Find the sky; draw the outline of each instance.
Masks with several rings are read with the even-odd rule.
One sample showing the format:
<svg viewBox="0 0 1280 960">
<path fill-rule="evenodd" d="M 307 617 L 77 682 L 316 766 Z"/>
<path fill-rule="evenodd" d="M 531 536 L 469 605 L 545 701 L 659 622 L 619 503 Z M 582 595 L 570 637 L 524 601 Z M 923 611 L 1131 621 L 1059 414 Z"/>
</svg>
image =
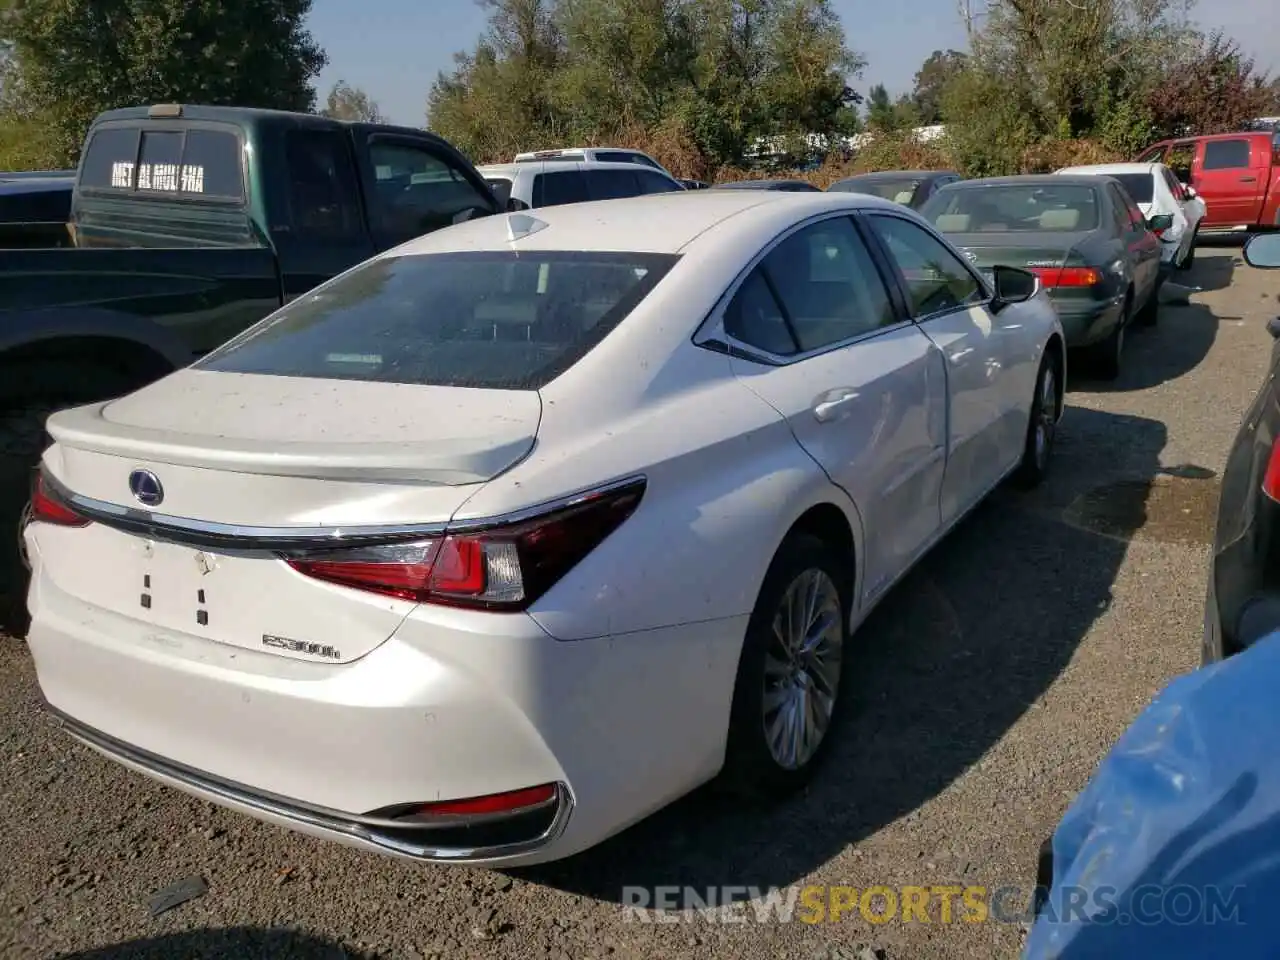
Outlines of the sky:
<svg viewBox="0 0 1280 960">
<path fill-rule="evenodd" d="M 330 62 L 317 81 L 321 101 L 336 80 L 365 90 L 392 122 L 419 126 L 424 123 L 427 92 L 439 71 L 452 69 L 454 51 L 472 49 L 485 24 L 484 12 L 471 0 L 315 0 L 309 25 L 316 40 L 326 49 Z M 832 0 L 844 24 L 849 47 L 869 61 L 861 79 L 851 84 L 862 92 L 882 82 L 893 96 L 911 91 L 915 71 L 934 49 L 964 49 L 964 32 L 954 0 Z M 1200 0 L 1197 19 L 1205 29 L 1221 28 L 1236 39 L 1261 69 L 1280 74 L 1280 0 Z"/>
</svg>

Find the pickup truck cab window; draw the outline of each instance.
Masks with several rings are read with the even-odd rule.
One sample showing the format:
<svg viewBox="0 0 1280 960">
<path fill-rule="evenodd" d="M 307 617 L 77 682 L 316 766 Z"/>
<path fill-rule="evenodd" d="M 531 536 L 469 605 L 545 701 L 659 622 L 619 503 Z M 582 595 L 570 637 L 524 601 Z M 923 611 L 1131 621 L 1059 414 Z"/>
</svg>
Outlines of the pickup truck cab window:
<svg viewBox="0 0 1280 960">
<path fill-rule="evenodd" d="M 369 198 L 371 211 L 386 233 L 402 241 L 460 222 L 468 217 L 491 212 L 492 204 L 463 173 L 423 144 L 375 136 L 369 143 L 369 161 L 374 170 L 375 182 L 373 194 Z"/>
<path fill-rule="evenodd" d="M 285 137 L 285 156 L 290 175 L 289 201 L 294 235 L 322 240 L 348 239 L 360 236 L 362 226 L 360 212 L 354 201 L 357 194 L 356 180 L 348 152 L 346 139 L 340 133 L 324 130 L 289 130 Z"/>
<path fill-rule="evenodd" d="M 138 125 L 100 128 L 91 138 L 82 163 L 80 187 L 145 195 L 168 194 L 180 199 L 207 199 L 243 201 L 245 196 L 241 141 L 237 135 L 229 131 L 200 128 L 165 130 Z"/>
<path fill-rule="evenodd" d="M 533 198 L 533 207 L 549 206 L 580 202 L 585 202 L 591 199 L 585 178 L 580 171 L 571 170 L 539 174 L 535 177 L 532 194 Z"/>
</svg>

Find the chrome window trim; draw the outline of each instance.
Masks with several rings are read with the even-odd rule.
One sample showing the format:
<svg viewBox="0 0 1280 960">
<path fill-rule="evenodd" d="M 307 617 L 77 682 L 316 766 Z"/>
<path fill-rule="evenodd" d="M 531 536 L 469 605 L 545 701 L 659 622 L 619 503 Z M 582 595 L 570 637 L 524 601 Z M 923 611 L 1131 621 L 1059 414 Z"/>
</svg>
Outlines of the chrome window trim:
<svg viewBox="0 0 1280 960">
<path fill-rule="evenodd" d="M 994 285 L 988 283 L 981 273 L 970 265 L 964 256 L 958 252 L 950 241 L 922 217 L 903 216 L 898 211 L 874 209 L 866 211 L 866 220 L 878 216 L 900 220 L 917 227 L 940 242 L 944 248 L 953 254 L 956 260 L 967 273 L 977 282 L 979 290 L 984 296 L 980 300 L 913 317 L 913 322 L 920 324 L 980 306 L 989 309 L 995 298 Z M 885 255 L 892 258 L 892 254 L 886 241 L 877 235 L 879 241 L 885 250 Z M 910 300 L 904 286 L 903 293 L 910 307 Z M 874 231 L 874 223 L 868 224 Z"/>
<path fill-rule="evenodd" d="M 414 524 L 308 526 L 260 526 L 214 522 L 159 513 L 76 494 L 45 470 L 43 479 L 52 493 L 86 518 L 112 528 L 159 541 L 189 546 L 256 553 L 315 553 L 369 544 L 415 540 L 450 533 L 463 533 L 523 522 L 550 512 L 570 508 L 599 496 L 648 482 L 643 474 L 634 474 L 503 514 L 462 520 Z"/>
<path fill-rule="evenodd" d="M 787 366 L 843 349 L 913 325 L 911 319 L 901 319 L 897 323 L 876 328 L 813 350 L 787 355 L 779 355 L 738 340 L 725 332 L 723 324 L 725 310 L 750 275 L 778 246 L 797 233 L 819 223 L 842 218 L 849 220 L 859 242 L 866 248 L 866 243 L 858 232 L 853 217 L 864 208 L 851 207 L 834 212 L 828 211 L 812 216 L 792 225 L 776 236 L 749 261 L 722 294 L 693 335 L 692 342 L 696 346 L 711 350 L 713 341 L 726 345 L 733 355 L 764 365 L 781 367 Z M 884 286 L 886 295 L 892 304 L 894 298 L 877 269 L 874 278 Z"/>
</svg>

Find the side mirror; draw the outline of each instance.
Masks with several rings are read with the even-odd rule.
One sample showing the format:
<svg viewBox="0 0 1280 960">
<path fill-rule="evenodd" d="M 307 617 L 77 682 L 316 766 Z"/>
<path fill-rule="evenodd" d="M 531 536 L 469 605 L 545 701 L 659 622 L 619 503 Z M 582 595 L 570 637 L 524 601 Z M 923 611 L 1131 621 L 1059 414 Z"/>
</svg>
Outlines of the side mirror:
<svg viewBox="0 0 1280 960">
<path fill-rule="evenodd" d="M 1280 232 L 1254 235 L 1246 244 L 1243 251 L 1244 260 L 1250 265 L 1257 268 L 1270 269 L 1280 268 Z"/>
<path fill-rule="evenodd" d="M 1036 274 L 1017 268 L 996 265 L 992 271 L 997 307 L 1024 302 L 1035 296 L 1041 289 L 1040 279 Z"/>
<path fill-rule="evenodd" d="M 1172 214 L 1159 214 L 1148 219 L 1146 222 L 1148 229 L 1158 234 L 1168 230 L 1173 226 L 1174 220 Z"/>
<path fill-rule="evenodd" d="M 1198 197 L 1198 193 L 1195 188 L 1188 184 L 1182 184 L 1185 193 L 1189 198 L 1194 199 Z"/>
</svg>

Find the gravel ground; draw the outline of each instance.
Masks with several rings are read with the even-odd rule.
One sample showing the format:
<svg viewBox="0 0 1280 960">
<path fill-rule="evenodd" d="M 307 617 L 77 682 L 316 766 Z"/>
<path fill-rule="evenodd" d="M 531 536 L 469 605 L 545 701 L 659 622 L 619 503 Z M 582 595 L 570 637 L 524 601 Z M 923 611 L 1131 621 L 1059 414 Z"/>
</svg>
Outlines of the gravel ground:
<svg viewBox="0 0 1280 960">
<path fill-rule="evenodd" d="M 32 666 L 22 644 L 0 638 L 0 863 L 0 954 L 6 957 L 555 957 L 892 958 L 1016 957 L 1025 935 L 1018 923 L 944 923 L 935 906 L 928 922 L 870 924 L 854 910 L 837 923 L 716 923 L 693 912 L 670 924 L 637 922 L 622 906 L 624 886 L 939 885 L 1031 886 L 1037 850 L 1114 739 L 1168 678 L 1197 664 L 1206 560 L 1222 464 L 1239 419 L 1263 375 L 1270 342 L 1262 324 L 1276 312 L 1277 276 L 1250 270 L 1230 245 L 1203 251 L 1189 282 L 1202 288 L 1187 306 L 1166 306 L 1158 329 L 1132 334 L 1121 381 L 1107 386 L 1074 380 L 1052 480 L 1031 496 L 1002 491 L 965 523 L 898 588 L 858 637 L 866 665 L 859 681 L 860 704 L 823 774 L 807 794 L 773 810 L 736 810 L 705 790 L 575 861 L 512 874 L 412 866 L 302 838 L 184 797 L 116 767 L 58 734 L 42 716 Z M 155 891 L 186 877 L 204 878 L 206 893 L 153 919 L 146 904 Z"/>
</svg>

